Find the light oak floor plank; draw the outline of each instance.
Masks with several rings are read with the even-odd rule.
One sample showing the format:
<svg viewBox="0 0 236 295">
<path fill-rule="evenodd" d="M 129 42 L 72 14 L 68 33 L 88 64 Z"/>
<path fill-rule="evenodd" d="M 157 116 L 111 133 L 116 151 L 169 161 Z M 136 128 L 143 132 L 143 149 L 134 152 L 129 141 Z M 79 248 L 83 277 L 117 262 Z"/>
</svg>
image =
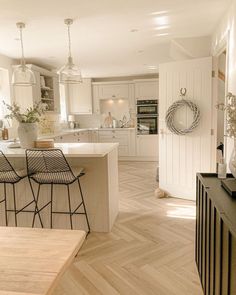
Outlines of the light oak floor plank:
<svg viewBox="0 0 236 295">
<path fill-rule="evenodd" d="M 195 202 L 171 198 L 158 199 L 153 195 L 157 185 L 155 179 L 156 163 L 132 162 L 119 162 L 120 207 L 119 215 L 111 233 L 91 233 L 88 237 L 74 262 L 62 279 L 53 295 L 102 295 L 136 295 L 203 295 L 194 260 Z"/>
</svg>

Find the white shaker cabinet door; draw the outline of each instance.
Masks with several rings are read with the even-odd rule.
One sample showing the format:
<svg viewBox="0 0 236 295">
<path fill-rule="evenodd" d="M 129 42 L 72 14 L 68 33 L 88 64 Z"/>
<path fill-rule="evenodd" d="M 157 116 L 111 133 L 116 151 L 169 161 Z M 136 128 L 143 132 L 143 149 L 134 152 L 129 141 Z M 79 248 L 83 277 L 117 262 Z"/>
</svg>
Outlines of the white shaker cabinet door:
<svg viewBox="0 0 236 295">
<path fill-rule="evenodd" d="M 113 84 L 109 85 L 99 85 L 99 98 L 102 99 L 114 99 L 119 98 L 128 99 L 129 95 L 129 88 L 128 84 Z"/>
<path fill-rule="evenodd" d="M 145 100 L 145 99 L 149 100 L 158 99 L 159 93 L 158 80 L 153 80 L 155 81 L 141 81 L 135 82 L 135 97 L 136 99 Z"/>
<path fill-rule="evenodd" d="M 158 147 L 159 149 L 158 140 L 158 135 L 137 135 L 137 142 L 136 140 L 137 148 L 137 156 L 140 157 L 155 158 L 156 161 L 158 161 L 158 152 L 159 154 Z"/>
<path fill-rule="evenodd" d="M 91 79 L 89 78 L 87 79 L 83 79 L 83 82 L 80 84 L 74 84 L 68 85 L 67 99 L 68 103 L 68 110 L 70 114 L 92 114 L 92 96 Z"/>
<path fill-rule="evenodd" d="M 100 114 L 100 105 L 99 90 L 99 86 L 97 85 L 93 85 L 92 88 L 93 105 L 93 113 L 98 114 Z"/>
</svg>

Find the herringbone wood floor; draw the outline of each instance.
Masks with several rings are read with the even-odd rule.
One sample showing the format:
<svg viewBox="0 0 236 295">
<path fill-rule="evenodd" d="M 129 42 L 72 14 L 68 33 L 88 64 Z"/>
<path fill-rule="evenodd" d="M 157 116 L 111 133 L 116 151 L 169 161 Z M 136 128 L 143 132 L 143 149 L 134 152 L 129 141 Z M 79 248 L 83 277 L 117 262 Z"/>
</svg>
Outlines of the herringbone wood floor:
<svg viewBox="0 0 236 295">
<path fill-rule="evenodd" d="M 156 163 L 121 162 L 119 166 L 120 172 L 119 176 L 120 184 L 120 213 L 112 232 L 108 234 L 94 233 L 90 234 L 74 263 L 63 277 L 54 295 L 77 295 L 81 294 L 128 295 L 198 295 L 202 294 L 194 262 L 194 245 L 195 203 L 188 201 L 170 198 L 166 199 L 158 199 L 153 195 L 156 187 L 155 176 Z"/>
</svg>

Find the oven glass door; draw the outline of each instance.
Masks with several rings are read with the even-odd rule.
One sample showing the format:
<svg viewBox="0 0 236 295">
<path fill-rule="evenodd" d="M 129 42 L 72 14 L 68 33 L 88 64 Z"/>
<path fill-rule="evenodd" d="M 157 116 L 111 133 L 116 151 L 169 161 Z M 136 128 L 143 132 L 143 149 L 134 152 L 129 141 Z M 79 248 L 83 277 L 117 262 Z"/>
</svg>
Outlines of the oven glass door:
<svg viewBox="0 0 236 295">
<path fill-rule="evenodd" d="M 141 116 L 137 117 L 137 133 L 140 134 L 158 134 L 158 116 L 150 116 L 140 117 Z"/>
<path fill-rule="evenodd" d="M 157 115 L 158 110 L 157 109 L 157 105 L 138 105 L 137 108 L 137 114 L 150 115 Z"/>
</svg>

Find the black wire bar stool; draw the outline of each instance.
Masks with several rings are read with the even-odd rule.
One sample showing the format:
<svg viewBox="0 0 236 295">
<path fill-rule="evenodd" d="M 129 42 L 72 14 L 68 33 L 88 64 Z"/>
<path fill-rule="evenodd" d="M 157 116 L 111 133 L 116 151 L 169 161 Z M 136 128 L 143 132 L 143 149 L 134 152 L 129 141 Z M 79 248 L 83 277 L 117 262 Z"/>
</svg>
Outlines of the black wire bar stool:
<svg viewBox="0 0 236 295">
<path fill-rule="evenodd" d="M 50 205 L 50 227 L 53 228 L 53 219 L 52 221 L 53 214 L 66 214 L 70 216 L 70 224 L 72 230 L 73 228 L 73 221 L 72 217 L 77 214 L 81 214 L 85 215 L 87 225 L 89 234 L 90 228 L 83 194 L 80 182 L 80 178 L 85 174 L 82 168 L 79 169 L 76 175 L 73 172 L 63 153 L 60 149 L 27 149 L 26 152 L 26 159 L 28 176 L 32 193 L 35 199 L 37 204 L 34 215 L 33 222 L 32 226 L 34 226 L 35 218 L 38 213 L 46 207 Z M 68 205 L 69 211 L 64 212 L 58 211 L 53 211 L 53 202 L 54 198 L 53 191 L 53 185 L 63 185 L 67 186 Z M 70 185 L 75 182 L 79 183 L 78 184 L 79 190 L 81 198 L 81 201 L 76 208 L 72 210 L 71 206 Z M 50 201 L 44 205 L 41 209 L 38 209 L 38 204 L 40 192 L 41 185 L 51 185 L 50 196 Z M 35 194 L 32 183 L 32 180 L 38 184 L 38 188 L 36 194 Z M 83 212 L 78 212 L 82 205 L 83 209 Z"/>
<path fill-rule="evenodd" d="M 23 212 L 29 212 L 34 213 L 35 211 L 30 210 L 26 210 L 27 207 L 34 203 L 37 210 L 37 206 L 35 198 L 30 202 L 28 203 L 22 208 L 18 210 L 17 209 L 16 194 L 15 185 L 27 176 L 27 174 L 26 170 L 15 170 L 7 158 L 1 150 L 0 152 L 0 181 L 4 186 L 4 197 L 0 202 L 1 203 L 5 202 L 5 218 L 6 226 L 8 226 L 8 212 L 14 212 L 15 216 L 15 226 L 17 226 L 18 225 L 17 218 L 18 213 Z M 7 184 L 8 184 L 12 185 L 13 193 L 13 205 L 14 209 L 8 209 L 7 200 Z M 42 222 L 40 214 L 39 216 L 40 222 L 42 227 Z"/>
</svg>

